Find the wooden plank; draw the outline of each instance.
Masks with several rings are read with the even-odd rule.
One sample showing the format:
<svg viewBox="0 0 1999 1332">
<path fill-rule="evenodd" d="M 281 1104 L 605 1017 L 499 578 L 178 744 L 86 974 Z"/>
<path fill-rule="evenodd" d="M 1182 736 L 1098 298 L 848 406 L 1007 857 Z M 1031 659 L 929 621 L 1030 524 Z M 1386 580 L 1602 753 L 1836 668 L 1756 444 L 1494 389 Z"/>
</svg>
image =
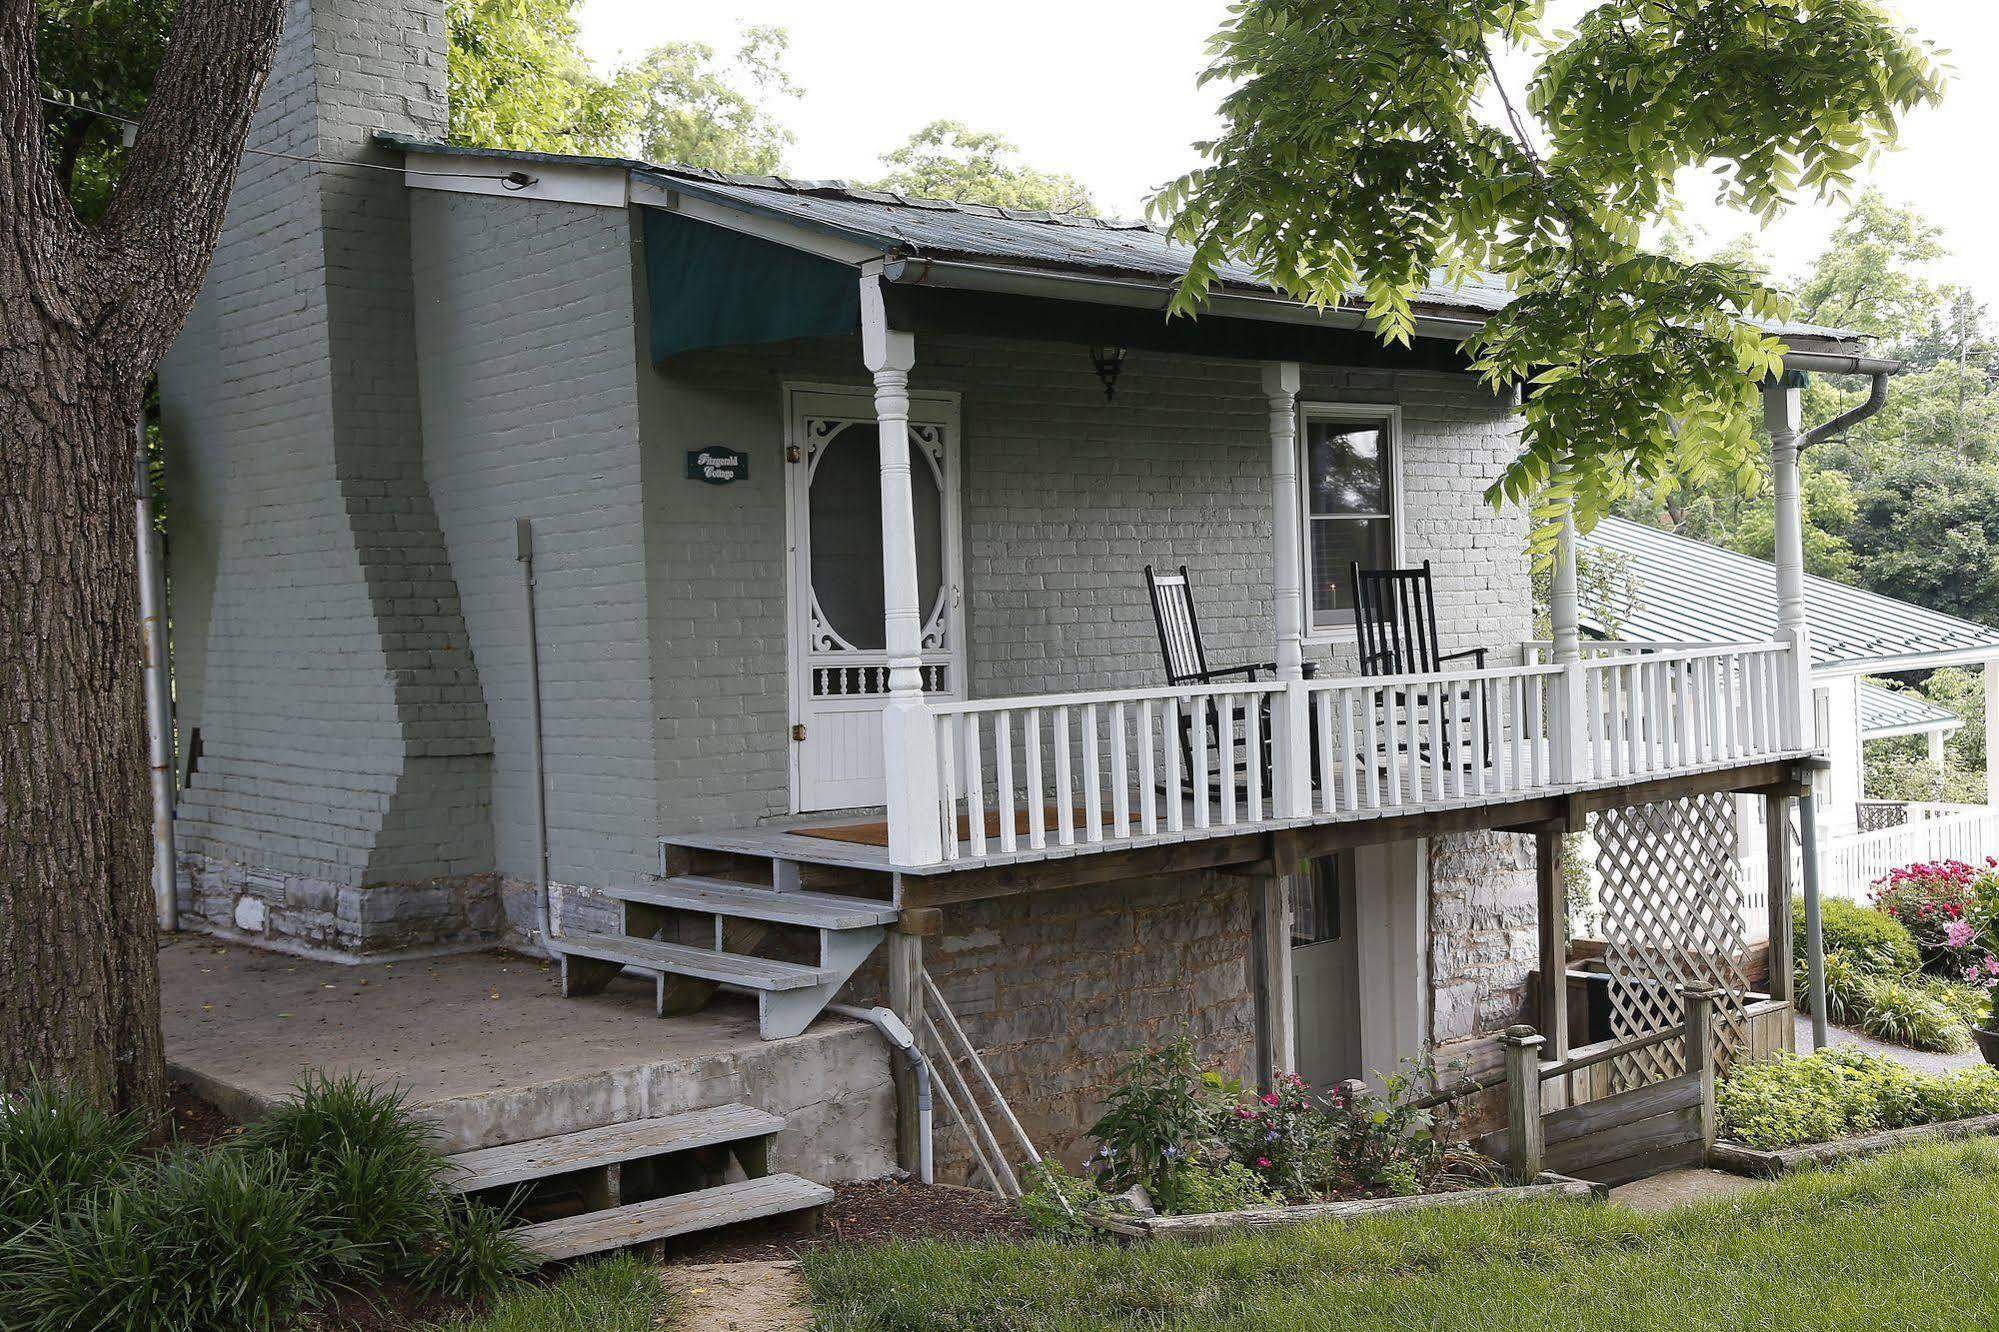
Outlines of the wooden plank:
<svg viewBox="0 0 1999 1332">
<path fill-rule="evenodd" d="M 783 892 L 712 878 L 684 875 L 659 884 L 646 883 L 603 888 L 605 897 L 677 910 L 713 913 L 819 929 L 843 930 L 892 923 L 899 911 L 889 903 L 808 891 Z"/>
<path fill-rule="evenodd" d="M 1106 1218 L 1096 1223 L 1116 1233 L 1136 1237 L 1201 1240 L 1240 1230 L 1266 1229 L 1315 1221 L 1359 1219 L 1402 1211 L 1482 1205 L 1546 1198 L 1595 1199 L 1599 1191 L 1583 1180 L 1562 1180 L 1511 1187 L 1389 1198 L 1355 1200 L 1180 1216 Z"/>
<path fill-rule="evenodd" d="M 777 1174 L 522 1227 L 513 1232 L 531 1252 L 544 1261 L 568 1259 L 751 1220 L 824 1206 L 834 1197 L 832 1189 L 791 1174 Z"/>
<path fill-rule="evenodd" d="M 726 1144 L 777 1133 L 786 1126 L 783 1118 L 747 1105 L 732 1104 L 657 1118 L 629 1121 L 523 1142 L 479 1149 L 447 1157 L 449 1187 L 461 1193 L 497 1188 L 555 1175 L 647 1157 Z"/>
<path fill-rule="evenodd" d="M 1550 1145 L 1617 1128 L 1625 1124 L 1696 1107 L 1700 1104 L 1701 1086 L 1698 1077 L 1683 1076 L 1569 1107 L 1546 1115 L 1543 1122 L 1544 1137 Z"/>
<path fill-rule="evenodd" d="M 559 941 L 564 954 L 574 954 L 603 961 L 760 990 L 779 991 L 804 988 L 831 980 L 837 973 L 823 968 L 672 944 L 641 938 L 568 932 Z"/>
<path fill-rule="evenodd" d="M 1628 1122 L 1609 1129 L 1576 1137 L 1546 1152 L 1547 1169 L 1588 1178 L 1599 1178 L 1598 1171 L 1624 1160 L 1690 1144 L 1703 1151 L 1705 1146 L 1701 1139 L 1698 1108 L 1690 1108 Z"/>
<path fill-rule="evenodd" d="M 890 931 L 886 943 L 888 982 L 888 1005 L 909 1032 L 921 1034 L 924 1017 L 924 998 L 921 981 L 923 966 L 923 936 L 898 929 Z M 905 1058 L 890 1058 L 897 1105 L 896 1127 L 898 1160 L 902 1167 L 913 1174 L 918 1169 L 922 1146 L 918 1075 Z"/>
<path fill-rule="evenodd" d="M 1273 1090 L 1273 1073 L 1296 1071 L 1296 1018 L 1292 977 L 1289 877 L 1272 874 L 1260 877 L 1254 890 L 1254 916 L 1252 936 L 1252 968 L 1256 1021 L 1257 1081 L 1263 1092 Z"/>
<path fill-rule="evenodd" d="M 1580 1176 L 1607 1187 L 1647 1178 L 1670 1170 L 1702 1165 L 1706 1159 L 1704 1146 L 1694 1139 L 1683 1142 L 1665 1145 L 1654 1150 L 1620 1158 L 1580 1172 Z"/>
</svg>

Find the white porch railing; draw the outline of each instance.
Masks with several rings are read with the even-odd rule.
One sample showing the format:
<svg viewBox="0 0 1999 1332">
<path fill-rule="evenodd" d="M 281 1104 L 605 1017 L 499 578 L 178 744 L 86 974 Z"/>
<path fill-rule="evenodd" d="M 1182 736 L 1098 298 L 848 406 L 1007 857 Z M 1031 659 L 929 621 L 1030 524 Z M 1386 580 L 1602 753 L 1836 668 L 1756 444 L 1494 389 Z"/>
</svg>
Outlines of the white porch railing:
<svg viewBox="0 0 1999 1332">
<path fill-rule="evenodd" d="M 1637 779 L 1751 760 L 1785 751 L 1789 647 L 1767 642 L 1595 656 L 1569 665 L 1539 664 L 1449 674 L 1132 689 L 924 705 L 935 730 L 931 771 L 916 774 L 900 807 L 937 824 L 941 861 L 1081 847 L 1102 848 L 1165 835 L 1198 834 L 1522 795 L 1562 786 Z"/>
</svg>

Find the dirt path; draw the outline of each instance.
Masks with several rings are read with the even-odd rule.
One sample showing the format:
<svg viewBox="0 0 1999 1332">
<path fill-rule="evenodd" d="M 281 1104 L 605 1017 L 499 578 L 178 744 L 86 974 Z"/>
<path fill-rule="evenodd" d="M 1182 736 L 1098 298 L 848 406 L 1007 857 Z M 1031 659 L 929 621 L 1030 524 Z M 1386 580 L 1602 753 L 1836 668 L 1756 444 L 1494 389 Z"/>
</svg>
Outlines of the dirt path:
<svg viewBox="0 0 1999 1332">
<path fill-rule="evenodd" d="M 788 1260 L 701 1264 L 667 1268 L 665 1277 L 680 1293 L 679 1326 L 693 1332 L 806 1332 L 813 1322 L 807 1288 L 794 1263 Z"/>
</svg>

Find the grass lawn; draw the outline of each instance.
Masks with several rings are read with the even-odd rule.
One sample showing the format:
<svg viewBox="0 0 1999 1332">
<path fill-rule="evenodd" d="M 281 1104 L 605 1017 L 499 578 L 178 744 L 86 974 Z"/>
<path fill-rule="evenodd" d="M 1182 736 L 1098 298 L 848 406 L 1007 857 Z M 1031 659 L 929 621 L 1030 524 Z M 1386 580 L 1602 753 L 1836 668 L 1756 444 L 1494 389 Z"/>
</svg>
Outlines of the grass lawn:
<svg viewBox="0 0 1999 1332">
<path fill-rule="evenodd" d="M 824 1332 L 1080 1332 L 1098 1329 L 1198 1332 L 1365 1328 L 1479 1332 L 1591 1328 L 1630 1332 L 1757 1328 L 1760 1332 L 1895 1332 L 1999 1326 L 1999 1143 L 1981 1141 L 1913 1148 L 1832 1171 L 1797 1176 L 1738 1198 L 1664 1214 L 1638 1215 L 1620 1207 L 1548 1202 L 1401 1214 L 1361 1223 L 1323 1223 L 1236 1238 L 1206 1246 L 924 1242 L 820 1250 L 803 1260 Z"/>
<path fill-rule="evenodd" d="M 677 1326 L 667 1308 L 670 1295 L 657 1266 L 629 1256 L 576 1266 L 550 1285 L 537 1286 L 497 1302 L 483 1314 L 433 1325 L 429 1332 L 664 1332 Z"/>
</svg>

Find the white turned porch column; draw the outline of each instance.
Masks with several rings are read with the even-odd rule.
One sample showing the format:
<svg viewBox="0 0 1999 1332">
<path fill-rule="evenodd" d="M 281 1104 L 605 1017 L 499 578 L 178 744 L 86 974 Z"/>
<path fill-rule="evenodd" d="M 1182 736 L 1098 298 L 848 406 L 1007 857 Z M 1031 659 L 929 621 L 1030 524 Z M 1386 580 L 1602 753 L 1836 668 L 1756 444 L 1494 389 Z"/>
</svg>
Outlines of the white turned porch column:
<svg viewBox="0 0 1999 1332">
<path fill-rule="evenodd" d="M 1790 385 L 1789 377 L 1763 388 L 1764 416 L 1772 438 L 1775 561 L 1778 611 L 1775 639 L 1791 646 L 1792 658 L 1782 731 L 1787 748 L 1802 749 L 1812 744 L 1810 668 L 1810 640 L 1805 605 L 1802 508 L 1798 441 L 1801 419 L 1801 390 Z"/>
<path fill-rule="evenodd" d="M 898 865 L 934 864 L 943 859 L 934 719 L 924 700 L 920 657 L 922 613 L 918 598 L 915 524 L 908 438 L 908 377 L 914 361 L 914 335 L 888 327 L 878 274 L 868 273 L 861 278 L 861 317 L 864 362 L 873 375 L 878 432 L 883 563 L 885 641 L 889 670 L 889 694 L 882 716 L 886 810 L 891 862 Z"/>
<path fill-rule="evenodd" d="M 1580 618 L 1576 561 L 1576 533 L 1572 514 L 1563 515 L 1555 553 L 1550 595 L 1552 662 L 1562 666 L 1551 756 L 1552 775 L 1556 781 L 1576 782 L 1588 779 L 1587 728 L 1587 682 L 1580 651 Z"/>
<path fill-rule="evenodd" d="M 1279 818 L 1305 817 L 1311 813 L 1310 702 L 1303 682 L 1304 582 L 1305 556 L 1302 539 L 1297 437 L 1297 400 L 1301 378 L 1297 362 L 1266 362 L 1262 368 L 1262 385 L 1267 399 L 1271 457 L 1275 574 L 1274 589 L 1275 665 L 1286 690 L 1278 706 L 1273 708 L 1273 798 Z"/>
</svg>

